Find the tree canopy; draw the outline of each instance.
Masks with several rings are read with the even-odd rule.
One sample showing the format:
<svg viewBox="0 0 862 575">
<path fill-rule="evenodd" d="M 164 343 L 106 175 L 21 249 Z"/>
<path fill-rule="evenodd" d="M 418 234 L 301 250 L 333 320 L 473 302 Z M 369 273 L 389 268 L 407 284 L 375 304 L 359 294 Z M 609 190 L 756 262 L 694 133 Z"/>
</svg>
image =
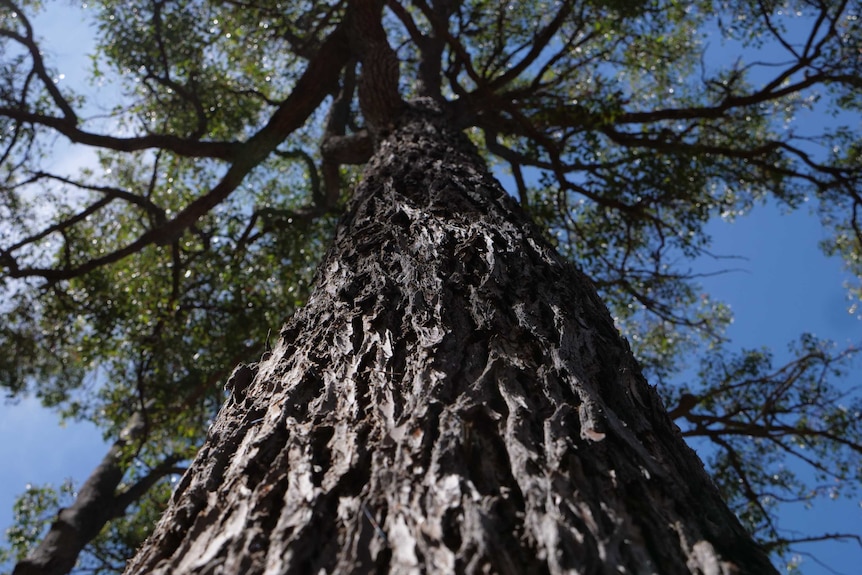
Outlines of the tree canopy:
<svg viewBox="0 0 862 575">
<path fill-rule="evenodd" d="M 334 226 L 373 148 L 375 136 L 357 98 L 358 65 L 344 23 L 347 1 L 99 0 L 88 3 L 96 40 L 89 85 L 68 86 L 41 43 L 34 16 L 52 3 L 0 1 L 0 288 L 4 294 L 0 327 L 0 383 L 10 398 L 32 393 L 67 419 L 93 421 L 114 442 L 135 416 L 145 418 L 141 438 L 122 444 L 117 516 L 87 547 L 81 565 L 95 572 L 115 572 L 144 538 L 171 491 L 167 480 L 194 454 L 225 397 L 222 387 L 238 361 L 252 361 L 268 350 L 270 334 L 302 304 Z M 800 334 L 791 363 L 776 366 L 770 350 L 732 350 L 722 335 L 732 316 L 726 306 L 705 296 L 690 262 L 710 254 L 705 225 L 714 218 L 733 219 L 769 199 L 791 210 L 814 204 L 829 235 L 822 249 L 842 258 L 853 277 L 862 279 L 862 152 L 858 116 L 862 101 L 862 35 L 859 2 L 728 0 L 722 2 L 535 0 L 505 3 L 476 0 L 388 0 L 384 13 L 385 30 L 400 62 L 400 90 L 403 98 L 431 98 L 447 109 L 555 246 L 591 277 L 685 436 L 709 441 L 708 468 L 736 514 L 775 555 L 791 562 L 796 541 L 860 534 L 786 533 L 773 521 L 781 505 L 838 497 L 857 498 L 862 471 L 862 400 L 843 378 L 857 349 L 842 350 L 810 335 Z M 73 489 L 34 488 L 19 499 L 7 557 L 20 557 L 40 539 L 50 514 Z M 91 154 L 81 169 L 57 168 L 58 148 Z M 108 110 L 92 106 L 94 93 L 109 89 L 117 97 Z M 849 286 L 853 298 L 862 297 L 862 282 Z M 694 366 L 698 377 L 681 380 L 680 374 Z M 814 112 L 824 121 L 803 121 Z"/>
</svg>

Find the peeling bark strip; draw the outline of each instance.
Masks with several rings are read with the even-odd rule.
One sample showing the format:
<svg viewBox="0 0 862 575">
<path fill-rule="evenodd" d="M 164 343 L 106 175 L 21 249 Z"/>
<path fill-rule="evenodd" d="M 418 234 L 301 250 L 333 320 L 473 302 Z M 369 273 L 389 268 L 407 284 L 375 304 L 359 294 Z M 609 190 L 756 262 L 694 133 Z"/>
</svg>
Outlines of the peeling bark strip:
<svg viewBox="0 0 862 575">
<path fill-rule="evenodd" d="M 446 129 L 444 119 L 408 112 L 409 119 L 379 146 L 319 273 L 316 289 L 306 306 L 286 326 L 271 359 L 262 364 L 243 401 L 226 405 L 154 534 L 129 567 L 127 573 L 492 573 L 774 573 L 774 569 L 724 504 L 692 451 L 684 444 L 652 388 L 647 385 L 589 281 L 552 251 L 488 172 L 464 136 Z"/>
</svg>

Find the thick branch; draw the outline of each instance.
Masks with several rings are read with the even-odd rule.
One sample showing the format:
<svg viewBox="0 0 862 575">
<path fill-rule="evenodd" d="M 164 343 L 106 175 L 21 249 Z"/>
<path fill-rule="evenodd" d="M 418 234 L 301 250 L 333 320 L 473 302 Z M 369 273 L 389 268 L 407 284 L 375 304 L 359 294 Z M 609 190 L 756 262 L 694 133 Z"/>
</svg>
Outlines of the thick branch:
<svg viewBox="0 0 862 575">
<path fill-rule="evenodd" d="M 150 488 L 163 478 L 169 475 L 179 475 L 185 472 L 186 468 L 180 467 L 176 465 L 180 458 L 176 456 L 169 456 L 138 481 L 129 487 L 121 493 L 117 494 L 112 505 L 112 514 L 113 518 L 122 517 L 129 506 L 143 497 Z"/>
<path fill-rule="evenodd" d="M 356 63 L 351 61 L 345 68 L 341 87 L 331 105 L 321 140 L 320 150 L 323 160 L 321 169 L 323 178 L 323 188 L 315 197 L 315 202 L 323 210 L 332 209 L 339 201 L 341 184 L 339 172 L 340 166 L 344 164 L 361 164 L 367 162 L 373 151 L 373 142 L 367 129 L 347 136 L 347 128 L 351 120 L 351 105 L 356 89 Z"/>
<path fill-rule="evenodd" d="M 383 3 L 379 0 L 348 0 L 349 9 L 346 18 L 346 26 L 351 48 L 358 57 L 362 65 L 362 70 L 358 84 L 359 99 L 364 118 L 372 132 L 383 134 L 392 128 L 403 110 L 403 104 L 399 90 L 399 59 L 389 44 L 381 20 L 381 14 Z"/>
<path fill-rule="evenodd" d="M 134 413 L 103 459 L 80 489 L 74 503 L 69 507 L 59 511 L 57 518 L 39 545 L 30 555 L 15 566 L 13 575 L 63 575 L 71 570 L 84 546 L 91 541 L 114 515 L 115 491 L 123 477 L 129 461 L 130 449 L 144 437 L 147 427 L 145 413 L 139 411 Z"/>
<path fill-rule="evenodd" d="M 124 138 L 92 133 L 79 129 L 76 123 L 65 118 L 45 115 L 7 106 L 0 106 L 0 114 L 18 122 L 32 124 L 52 129 L 68 138 L 71 142 L 121 152 L 131 152 L 157 148 L 172 152 L 183 157 L 220 159 L 229 161 L 235 159 L 245 146 L 240 142 L 215 142 L 181 138 L 176 136 L 157 134 Z"/>
</svg>

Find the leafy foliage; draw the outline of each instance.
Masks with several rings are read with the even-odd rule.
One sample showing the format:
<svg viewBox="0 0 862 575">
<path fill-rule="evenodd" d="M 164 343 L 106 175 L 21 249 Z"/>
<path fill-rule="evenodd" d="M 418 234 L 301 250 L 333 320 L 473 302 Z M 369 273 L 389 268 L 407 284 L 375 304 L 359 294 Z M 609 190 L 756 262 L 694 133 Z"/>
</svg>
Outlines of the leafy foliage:
<svg viewBox="0 0 862 575">
<path fill-rule="evenodd" d="M 13 508 L 13 526 L 6 530 L 6 539 L 9 544 L 8 549 L 3 549 L 3 553 L 0 557 L 4 562 L 9 559 L 21 559 L 27 554 L 32 546 L 43 536 L 47 526 L 55 518 L 57 510 L 61 505 L 69 502 L 74 496 L 74 486 L 69 479 L 57 488 L 49 484 L 40 487 L 28 485 L 25 492 L 16 499 Z"/>
<path fill-rule="evenodd" d="M 772 521 L 779 503 L 859 494 L 859 393 L 842 383 L 856 349 L 835 352 L 808 335 L 793 348 L 791 364 L 777 368 L 766 349 L 731 354 L 722 338 L 731 312 L 703 292 L 689 262 L 710 252 L 704 225 L 715 217 L 734 219 L 768 199 L 791 210 L 814 203 L 831 236 L 822 243 L 826 253 L 841 256 L 856 279 L 862 277 L 861 197 L 862 145 L 854 114 L 860 110 L 860 6 L 858 1 L 812 1 L 538 0 L 505 3 L 480 0 L 389 0 L 383 19 L 401 63 L 402 94 L 436 99 L 502 174 L 510 172 L 512 192 L 563 253 L 591 275 L 653 381 L 659 383 L 686 436 L 711 441 L 713 476 L 748 526 L 779 553 L 794 541 Z M 0 325 L 0 384 L 11 398 L 33 392 L 67 418 L 93 421 L 114 439 L 134 412 L 146 411 L 149 427 L 133 461 L 147 469 L 192 456 L 224 398 L 221 386 L 235 363 L 256 359 L 269 345 L 269 334 L 306 299 L 316 265 L 371 146 L 355 93 L 356 60 L 342 34 L 348 1 L 98 0 L 88 10 L 97 34 L 91 86 L 67 87 L 40 48 L 38 29 L 29 18 L 40 5 L 1 0 L 0 15 L 0 289 L 5 296 Z M 160 481 L 92 543 L 82 561 L 94 571 L 111 572 L 145 535 L 170 487 Z M 66 152 L 88 154 L 81 170 L 67 173 L 55 163 L 58 135 L 71 142 Z M 33 520 L 22 517 L 14 554 L 34 543 Z M 703 364 L 694 382 L 678 385 L 678 375 L 699 355 Z M 98 90 L 112 95 L 108 113 L 88 103 Z M 831 119 L 817 125 L 801 120 L 814 111 Z M 40 512 L 59 504 L 45 495 Z"/>
</svg>

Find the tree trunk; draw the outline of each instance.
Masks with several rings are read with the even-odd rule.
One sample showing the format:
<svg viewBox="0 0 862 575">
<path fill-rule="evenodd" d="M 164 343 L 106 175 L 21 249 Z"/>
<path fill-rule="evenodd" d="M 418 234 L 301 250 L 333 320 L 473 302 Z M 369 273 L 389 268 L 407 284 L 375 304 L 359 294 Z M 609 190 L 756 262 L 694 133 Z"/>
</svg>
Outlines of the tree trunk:
<svg viewBox="0 0 862 575">
<path fill-rule="evenodd" d="M 486 573 L 775 573 L 773 567 L 726 507 L 695 454 L 685 445 L 653 389 L 646 382 L 590 281 L 554 252 L 490 174 L 464 136 L 447 128 L 445 118 L 411 106 L 400 126 L 380 144 L 324 261 L 310 302 L 286 325 L 272 357 L 261 363 L 248 388 L 236 387 L 189 472 L 185 475 L 155 533 L 130 564 L 127 573 Z"/>
</svg>

